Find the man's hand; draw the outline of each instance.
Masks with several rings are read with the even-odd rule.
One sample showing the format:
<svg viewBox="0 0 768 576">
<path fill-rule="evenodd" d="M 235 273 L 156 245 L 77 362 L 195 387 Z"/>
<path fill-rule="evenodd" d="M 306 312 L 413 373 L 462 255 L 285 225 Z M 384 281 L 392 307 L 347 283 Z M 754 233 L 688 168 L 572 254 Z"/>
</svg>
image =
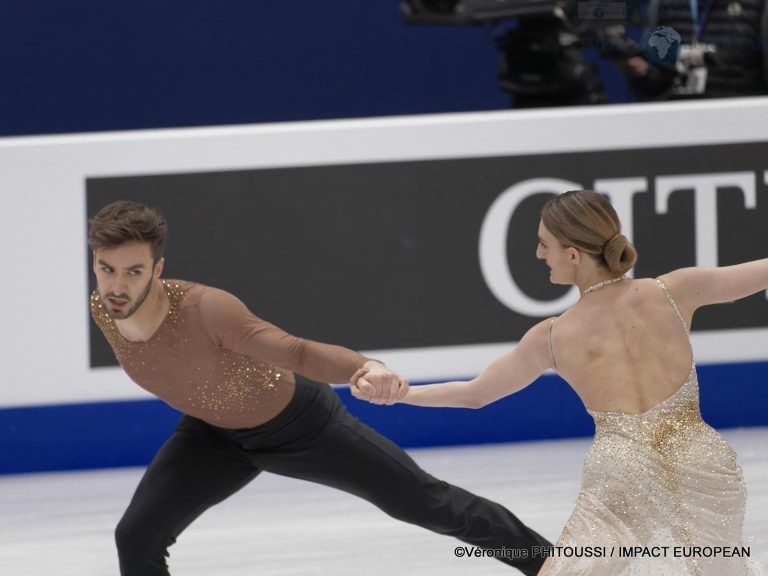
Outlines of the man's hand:
<svg viewBox="0 0 768 576">
<path fill-rule="evenodd" d="M 391 405 L 403 398 L 408 391 L 409 382 L 388 369 L 384 364 L 374 361 L 369 361 L 361 368 L 357 370 L 351 379 L 351 388 L 352 394 L 355 398 L 377 404 L 384 404 Z"/>
<path fill-rule="evenodd" d="M 642 57 L 638 56 L 634 56 L 624 61 L 619 61 L 620 67 L 624 73 L 632 77 L 643 77 L 647 75 L 650 67 L 649 63 Z"/>
</svg>

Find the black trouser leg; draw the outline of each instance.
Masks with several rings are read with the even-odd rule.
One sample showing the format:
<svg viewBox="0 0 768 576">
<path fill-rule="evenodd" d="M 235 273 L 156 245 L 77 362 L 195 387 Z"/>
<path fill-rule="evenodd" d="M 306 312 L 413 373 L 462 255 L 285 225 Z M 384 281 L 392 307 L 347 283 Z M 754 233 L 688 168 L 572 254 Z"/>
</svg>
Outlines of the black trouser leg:
<svg viewBox="0 0 768 576">
<path fill-rule="evenodd" d="M 329 387 L 299 380 L 296 393 L 304 396 L 308 409 L 295 411 L 295 421 L 290 423 L 291 415 L 286 413 L 287 425 L 267 435 L 243 433 L 237 438 L 259 469 L 324 484 L 362 497 L 397 519 L 418 525 L 441 534 L 451 535 L 466 543 L 484 548 L 500 548 L 525 550 L 526 558 L 499 558 L 504 562 L 518 568 L 527 575 L 535 575 L 543 563 L 543 555 L 534 552 L 535 547 L 552 546 L 547 540 L 523 524 L 516 516 L 500 505 L 433 477 L 421 469 L 402 449 L 350 415 Z"/>
<path fill-rule="evenodd" d="M 122 576 L 167 576 L 169 572 L 166 561 L 167 549 L 190 523 L 207 509 L 237 491 L 255 477 L 260 472 L 215 434 L 209 426 L 192 418 L 184 417 L 174 433 L 159 451 L 145 473 L 127 509 L 116 530 L 116 540 Z"/>
<path fill-rule="evenodd" d="M 296 395 L 283 412 L 267 424 L 248 430 L 223 430 L 185 416 L 175 432 L 158 453 L 145 474 L 116 532 L 122 576 L 168 576 L 167 549 L 187 526 L 204 511 L 240 489 L 263 470 L 320 483 L 354 494 L 371 502 L 391 516 L 480 547 L 526 550 L 529 558 L 504 558 L 500 559 L 531 576 L 538 572 L 543 560 L 533 555 L 533 547 L 551 545 L 500 505 L 439 480 L 426 473 L 399 447 L 348 414 L 336 395 L 327 385 L 312 383 L 298 376 Z"/>
</svg>

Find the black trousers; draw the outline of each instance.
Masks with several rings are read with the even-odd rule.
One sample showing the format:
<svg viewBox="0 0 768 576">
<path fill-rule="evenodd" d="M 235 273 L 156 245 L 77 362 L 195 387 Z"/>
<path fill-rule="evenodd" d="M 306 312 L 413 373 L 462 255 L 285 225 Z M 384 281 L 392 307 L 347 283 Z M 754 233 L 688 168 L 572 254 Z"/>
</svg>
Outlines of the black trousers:
<svg viewBox="0 0 768 576">
<path fill-rule="evenodd" d="M 313 382 L 297 375 L 296 393 L 284 411 L 266 424 L 251 429 L 229 430 L 218 428 L 188 416 L 183 416 L 176 430 L 159 451 L 145 473 L 116 531 L 121 574 L 125 576 L 160 576 L 169 574 L 166 559 L 169 547 L 187 526 L 208 508 L 224 500 L 264 471 L 315 482 L 342 490 L 368 500 L 390 516 L 460 540 L 474 546 L 526 550 L 528 558 L 499 558 L 528 575 L 536 575 L 543 562 L 542 555 L 534 553 L 534 547 L 550 546 L 549 542 L 525 525 L 504 507 L 435 478 L 425 472 L 400 448 L 350 415 L 330 386 Z"/>
</svg>

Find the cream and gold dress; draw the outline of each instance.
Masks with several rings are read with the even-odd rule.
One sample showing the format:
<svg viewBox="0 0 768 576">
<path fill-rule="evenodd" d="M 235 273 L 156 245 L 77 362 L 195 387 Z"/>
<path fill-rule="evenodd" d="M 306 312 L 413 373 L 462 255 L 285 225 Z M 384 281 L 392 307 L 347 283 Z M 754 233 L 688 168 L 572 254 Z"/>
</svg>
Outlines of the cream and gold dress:
<svg viewBox="0 0 768 576">
<path fill-rule="evenodd" d="M 696 369 L 694 364 L 686 380 L 676 392 L 656 406 L 641 414 L 589 411 L 595 422 L 595 438 L 584 462 L 581 488 L 572 514 L 559 538 L 551 564 L 541 575 L 638 576 L 742 576 L 759 574 L 759 568 L 745 555 L 757 553 L 742 543 L 742 527 L 745 511 L 746 492 L 742 472 L 736 461 L 736 455 L 725 439 L 701 419 Z M 671 295 L 661 281 L 657 281 L 687 332 L 685 323 Z"/>
</svg>

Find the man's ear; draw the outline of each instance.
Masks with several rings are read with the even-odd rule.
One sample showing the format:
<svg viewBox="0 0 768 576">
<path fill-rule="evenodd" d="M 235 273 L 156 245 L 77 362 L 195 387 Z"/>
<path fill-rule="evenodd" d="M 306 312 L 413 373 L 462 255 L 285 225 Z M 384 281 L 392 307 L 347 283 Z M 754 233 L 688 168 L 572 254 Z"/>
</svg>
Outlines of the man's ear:
<svg viewBox="0 0 768 576">
<path fill-rule="evenodd" d="M 164 265 L 164 257 L 161 257 L 155 264 L 153 268 L 153 278 L 158 279 L 161 275 Z"/>
</svg>

